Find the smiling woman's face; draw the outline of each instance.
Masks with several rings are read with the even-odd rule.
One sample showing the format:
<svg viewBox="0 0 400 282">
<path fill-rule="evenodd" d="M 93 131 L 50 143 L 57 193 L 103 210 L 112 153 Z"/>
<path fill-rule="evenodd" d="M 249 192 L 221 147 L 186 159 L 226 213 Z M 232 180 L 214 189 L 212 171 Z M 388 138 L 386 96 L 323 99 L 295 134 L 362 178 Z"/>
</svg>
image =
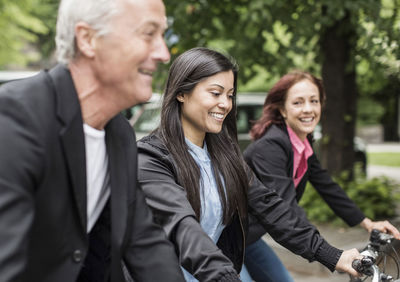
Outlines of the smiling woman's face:
<svg viewBox="0 0 400 282">
<path fill-rule="evenodd" d="M 320 94 L 317 86 L 307 79 L 305 79 L 296 83 L 288 90 L 286 99 L 283 110 L 281 108 L 281 113 L 284 118 L 286 123 L 296 134 L 301 140 L 305 139 L 309 133 L 312 133 L 315 127 L 319 122 L 321 114 Z"/>
<path fill-rule="evenodd" d="M 202 147 L 206 132 L 207 133 L 218 133 L 221 131 L 224 120 L 232 108 L 232 102 L 234 90 L 234 76 L 232 71 L 227 71 L 218 73 L 198 83 L 191 93 L 186 93 L 182 94 L 177 97 L 178 101 L 181 102 L 181 118 L 183 130 L 186 138 L 187 138 L 193 143 L 201 147 Z"/>
</svg>

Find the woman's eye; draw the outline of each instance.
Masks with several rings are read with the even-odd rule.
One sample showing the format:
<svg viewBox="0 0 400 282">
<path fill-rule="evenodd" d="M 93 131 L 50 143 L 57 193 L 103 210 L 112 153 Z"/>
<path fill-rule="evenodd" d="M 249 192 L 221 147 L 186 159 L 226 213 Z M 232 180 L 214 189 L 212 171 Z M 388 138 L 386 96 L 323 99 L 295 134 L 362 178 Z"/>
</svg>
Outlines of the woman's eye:
<svg viewBox="0 0 400 282">
<path fill-rule="evenodd" d="M 222 94 L 218 92 L 211 92 L 211 94 L 215 95 L 213 96 L 218 96 Z"/>
<path fill-rule="evenodd" d="M 319 103 L 319 100 L 312 100 L 312 103 L 316 103 L 315 104 Z"/>
</svg>

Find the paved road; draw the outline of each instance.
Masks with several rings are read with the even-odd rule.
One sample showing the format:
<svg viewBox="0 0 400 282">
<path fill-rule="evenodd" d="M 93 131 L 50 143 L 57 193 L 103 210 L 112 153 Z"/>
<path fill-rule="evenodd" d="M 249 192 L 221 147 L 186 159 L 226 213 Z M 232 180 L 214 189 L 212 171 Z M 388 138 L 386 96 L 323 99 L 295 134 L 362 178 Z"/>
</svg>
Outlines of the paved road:
<svg viewBox="0 0 400 282">
<path fill-rule="evenodd" d="M 368 152 L 400 152 L 400 143 L 398 142 L 387 142 L 389 143 L 373 144 L 368 144 L 366 149 L 367 149 Z"/>
<path fill-rule="evenodd" d="M 400 167 L 379 166 L 374 166 L 371 165 L 367 166 L 367 174 L 368 178 L 383 176 L 385 176 L 392 179 L 398 183 L 400 184 Z"/>
<path fill-rule="evenodd" d="M 367 165 L 367 175 L 369 178 L 381 176 L 385 176 L 393 179 L 400 184 L 400 167 L 378 166 Z M 368 144 L 366 150 L 367 148 L 367 152 L 392 152 L 399 153 L 400 151 L 400 143 L 396 143 L 392 142 L 394 143 L 372 144 Z"/>
</svg>

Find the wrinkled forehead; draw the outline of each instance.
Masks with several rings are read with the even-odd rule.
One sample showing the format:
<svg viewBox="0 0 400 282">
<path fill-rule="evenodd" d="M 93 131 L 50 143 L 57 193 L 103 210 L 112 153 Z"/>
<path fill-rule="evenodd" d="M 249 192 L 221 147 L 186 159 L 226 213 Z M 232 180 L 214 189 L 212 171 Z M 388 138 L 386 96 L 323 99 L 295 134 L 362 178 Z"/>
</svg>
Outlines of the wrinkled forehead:
<svg viewBox="0 0 400 282">
<path fill-rule="evenodd" d="M 115 16 L 116 19 L 121 16 L 125 16 L 133 21 L 138 25 L 152 24 L 157 26 L 164 30 L 167 28 L 167 20 L 165 8 L 164 4 L 162 0 L 115 0 L 117 4 L 117 8 L 118 12 Z"/>
</svg>

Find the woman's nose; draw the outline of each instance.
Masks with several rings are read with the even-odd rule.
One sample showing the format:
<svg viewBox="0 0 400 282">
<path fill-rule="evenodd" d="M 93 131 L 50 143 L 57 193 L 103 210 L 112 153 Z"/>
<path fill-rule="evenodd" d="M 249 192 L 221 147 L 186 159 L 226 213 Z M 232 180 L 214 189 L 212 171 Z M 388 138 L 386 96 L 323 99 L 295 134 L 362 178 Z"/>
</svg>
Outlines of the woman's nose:
<svg viewBox="0 0 400 282">
<path fill-rule="evenodd" d="M 303 111 L 306 112 L 310 112 L 312 108 L 311 103 L 309 102 L 305 102 L 304 104 Z"/>
<path fill-rule="evenodd" d="M 222 108 L 229 108 L 227 107 L 231 106 L 232 100 L 231 101 L 230 97 L 223 95 L 221 95 L 219 101 L 218 106 Z"/>
</svg>

